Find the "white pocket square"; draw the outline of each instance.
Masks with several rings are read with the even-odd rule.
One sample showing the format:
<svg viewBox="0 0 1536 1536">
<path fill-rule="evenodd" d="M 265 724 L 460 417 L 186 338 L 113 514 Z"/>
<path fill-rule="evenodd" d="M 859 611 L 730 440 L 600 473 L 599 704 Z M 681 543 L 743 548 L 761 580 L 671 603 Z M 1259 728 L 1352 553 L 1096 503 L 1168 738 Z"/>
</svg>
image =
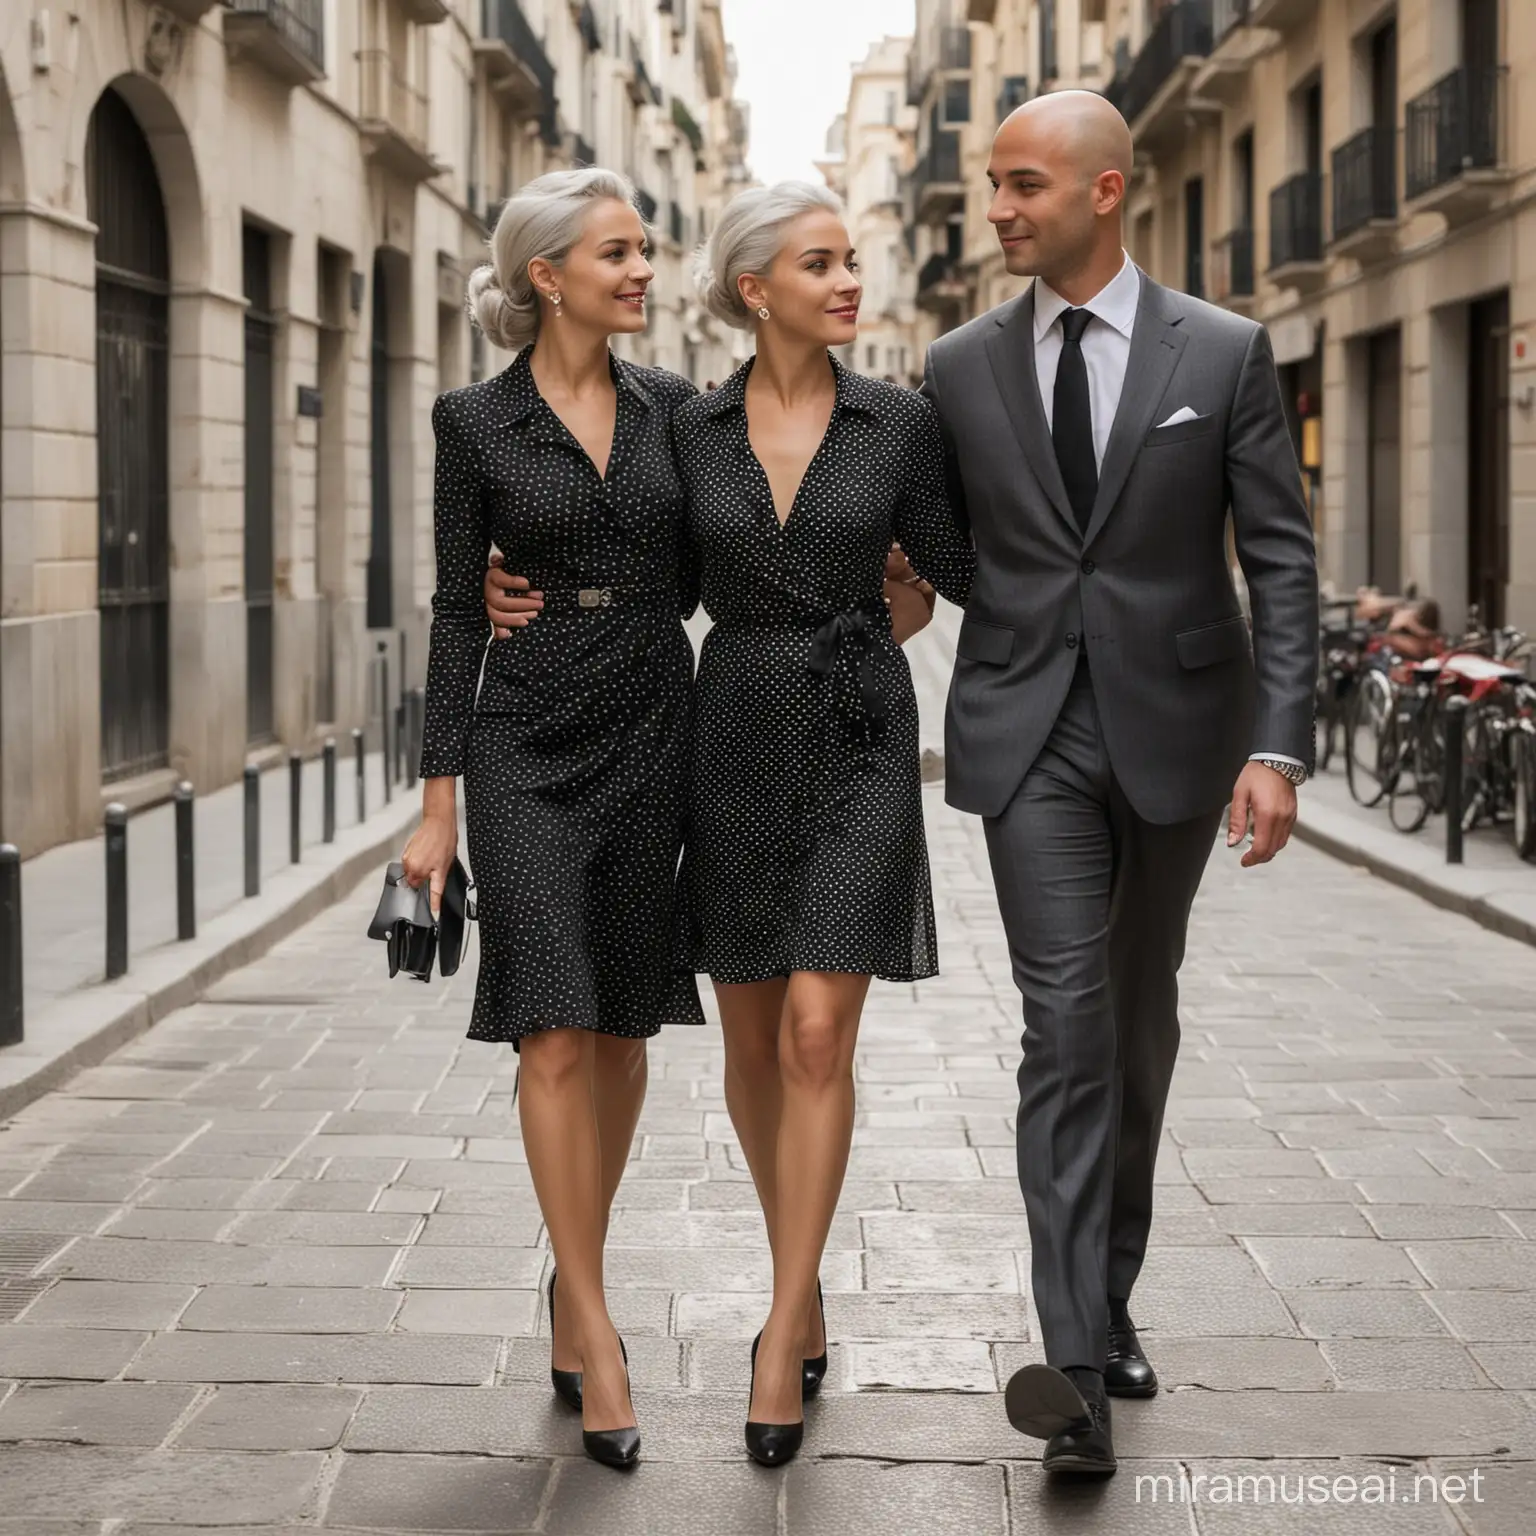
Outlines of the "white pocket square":
<svg viewBox="0 0 1536 1536">
<path fill-rule="evenodd" d="M 1153 430 L 1158 430 L 1192 420 L 1199 419 L 1198 413 L 1186 406 L 1181 408 L 1160 424 Z"/>
</svg>

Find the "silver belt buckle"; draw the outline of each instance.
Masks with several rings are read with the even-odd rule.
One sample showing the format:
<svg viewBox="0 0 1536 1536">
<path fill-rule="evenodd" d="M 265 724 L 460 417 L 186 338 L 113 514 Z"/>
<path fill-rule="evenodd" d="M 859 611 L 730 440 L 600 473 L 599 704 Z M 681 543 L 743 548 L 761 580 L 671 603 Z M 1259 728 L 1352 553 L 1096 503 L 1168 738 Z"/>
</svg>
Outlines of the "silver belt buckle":
<svg viewBox="0 0 1536 1536">
<path fill-rule="evenodd" d="M 591 609 L 610 606 L 612 602 L 612 591 L 608 588 L 587 588 L 578 590 L 578 604 L 585 609 Z"/>
</svg>

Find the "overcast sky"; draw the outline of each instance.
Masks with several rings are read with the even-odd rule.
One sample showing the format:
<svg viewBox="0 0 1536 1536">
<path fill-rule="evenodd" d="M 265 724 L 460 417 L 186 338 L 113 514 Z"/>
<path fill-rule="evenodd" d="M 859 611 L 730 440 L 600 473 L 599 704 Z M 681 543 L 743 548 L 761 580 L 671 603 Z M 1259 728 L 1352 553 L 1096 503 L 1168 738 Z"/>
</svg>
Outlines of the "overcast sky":
<svg viewBox="0 0 1536 1536">
<path fill-rule="evenodd" d="M 738 94 L 750 104 L 752 123 L 750 163 L 757 178 L 768 183 L 788 178 L 820 180 L 813 162 L 823 154 L 827 128 L 846 104 L 851 66 L 865 56 L 871 43 L 886 35 L 911 35 L 914 25 L 915 0 L 722 0 L 726 35 L 739 60 Z"/>
</svg>

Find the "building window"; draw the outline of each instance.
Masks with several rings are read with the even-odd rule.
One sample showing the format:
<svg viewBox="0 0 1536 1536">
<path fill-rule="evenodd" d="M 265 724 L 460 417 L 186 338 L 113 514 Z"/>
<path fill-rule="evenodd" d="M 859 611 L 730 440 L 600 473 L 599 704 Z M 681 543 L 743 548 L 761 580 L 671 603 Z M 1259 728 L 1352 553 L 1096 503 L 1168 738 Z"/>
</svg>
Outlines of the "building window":
<svg viewBox="0 0 1536 1536">
<path fill-rule="evenodd" d="M 1185 183 L 1185 291 L 1197 298 L 1204 298 L 1204 227 L 1203 180 L 1196 176 Z"/>
<path fill-rule="evenodd" d="M 971 87 L 969 77 L 946 81 L 944 89 L 944 122 L 950 125 L 968 123 L 971 119 Z"/>
<path fill-rule="evenodd" d="M 893 91 L 886 91 L 884 102 L 884 123 L 888 126 L 895 126 L 897 118 L 897 93 Z"/>
<path fill-rule="evenodd" d="M 869 344 L 866 350 L 866 367 L 872 374 L 878 365 L 878 347 L 873 344 Z"/>
</svg>

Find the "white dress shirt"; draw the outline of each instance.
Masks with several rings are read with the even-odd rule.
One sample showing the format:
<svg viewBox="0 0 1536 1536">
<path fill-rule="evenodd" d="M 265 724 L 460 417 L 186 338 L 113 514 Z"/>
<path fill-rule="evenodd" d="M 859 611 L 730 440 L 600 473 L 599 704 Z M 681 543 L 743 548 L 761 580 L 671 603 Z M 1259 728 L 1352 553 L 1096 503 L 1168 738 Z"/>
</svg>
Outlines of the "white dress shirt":
<svg viewBox="0 0 1536 1536">
<path fill-rule="evenodd" d="M 1084 330 L 1081 343 L 1088 379 L 1095 454 L 1100 470 L 1119 403 L 1130 354 L 1140 296 L 1140 274 L 1127 255 L 1117 275 L 1082 307 L 1095 317 Z M 1036 372 L 1048 427 L 1052 425 L 1056 377 L 1063 341 L 1060 317 L 1071 305 L 1038 277 L 1034 286 L 1034 328 Z"/>
<path fill-rule="evenodd" d="M 1094 449 L 1098 468 L 1102 470 L 1107 445 L 1119 406 L 1130 353 L 1141 289 L 1140 273 L 1127 254 L 1116 276 L 1082 307 L 1094 317 L 1082 334 L 1081 344 L 1088 380 Z M 1048 428 L 1053 424 L 1055 382 L 1064 338 L 1059 317 L 1072 306 L 1039 277 L 1034 282 L 1034 344 L 1037 379 Z M 1296 759 L 1279 753 L 1255 753 L 1253 758 L 1268 757 L 1303 767 Z"/>
</svg>

